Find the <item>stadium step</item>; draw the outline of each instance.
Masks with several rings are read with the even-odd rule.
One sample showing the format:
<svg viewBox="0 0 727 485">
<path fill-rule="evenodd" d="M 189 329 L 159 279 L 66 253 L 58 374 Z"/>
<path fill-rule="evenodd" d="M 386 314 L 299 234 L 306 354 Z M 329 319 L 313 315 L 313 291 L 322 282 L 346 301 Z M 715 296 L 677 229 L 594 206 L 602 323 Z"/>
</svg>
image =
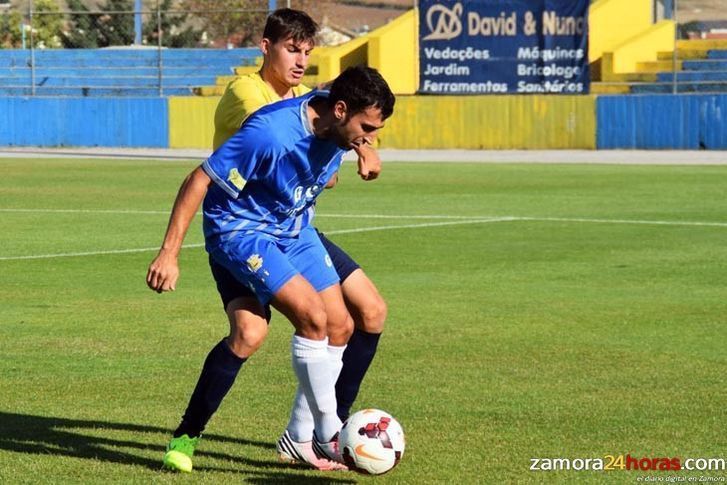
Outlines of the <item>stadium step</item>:
<svg viewBox="0 0 727 485">
<path fill-rule="evenodd" d="M 677 60 L 696 59 L 703 59 L 707 58 L 708 51 L 697 49 L 677 49 Z M 661 51 L 657 53 L 657 60 L 672 60 L 674 55 L 672 51 Z"/>
<path fill-rule="evenodd" d="M 684 70 L 695 71 L 727 71 L 727 57 L 724 59 L 713 59 L 694 61 L 694 60 L 682 62 L 682 67 Z"/>
<path fill-rule="evenodd" d="M 727 83 L 727 71 L 680 71 L 682 72 L 675 72 L 678 82 L 691 82 L 706 81 Z M 657 76 L 659 82 L 670 82 L 675 73 L 659 73 Z"/>
<path fill-rule="evenodd" d="M 678 83 L 676 93 L 727 93 L 727 84 L 705 83 Z M 670 83 L 656 84 L 651 84 L 648 83 L 644 84 L 631 86 L 631 92 L 635 94 L 658 94 L 673 93 L 674 89 Z"/>
<path fill-rule="evenodd" d="M 592 82 L 590 85 L 590 94 L 626 94 L 630 92 L 630 88 L 629 84 L 625 83 L 620 83 L 614 84 L 606 82 Z"/>
<path fill-rule="evenodd" d="M 636 71 L 640 73 L 656 73 L 665 71 L 669 71 L 673 70 L 674 63 L 670 60 L 658 61 L 638 62 L 636 67 Z M 685 61 L 677 60 L 676 65 L 676 70 L 681 70 L 682 66 Z"/>
</svg>

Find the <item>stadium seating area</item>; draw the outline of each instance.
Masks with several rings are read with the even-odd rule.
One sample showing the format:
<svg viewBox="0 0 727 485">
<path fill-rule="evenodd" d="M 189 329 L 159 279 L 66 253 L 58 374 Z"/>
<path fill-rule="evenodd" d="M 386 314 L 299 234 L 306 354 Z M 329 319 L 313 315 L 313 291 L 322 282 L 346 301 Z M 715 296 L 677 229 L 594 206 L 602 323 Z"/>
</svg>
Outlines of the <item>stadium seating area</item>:
<svg viewBox="0 0 727 485">
<path fill-rule="evenodd" d="M 626 93 L 647 94 L 672 93 L 674 77 L 676 73 L 677 93 L 727 93 L 727 40 L 683 40 L 678 42 L 676 56 L 676 69 L 673 69 L 674 51 L 658 52 L 656 61 L 637 62 L 636 72 L 624 73 L 614 73 L 612 67 L 612 58 L 610 53 L 604 53 L 602 64 L 602 82 L 592 84 L 593 93 Z"/>
<path fill-rule="evenodd" d="M 41 96 L 127 96 L 192 95 L 194 87 L 214 83 L 218 75 L 234 73 L 234 69 L 239 66 L 253 65 L 260 51 L 254 48 L 222 50 L 216 49 L 164 49 L 160 51 L 152 49 L 70 49 L 36 50 L 34 54 L 35 73 L 31 72 L 31 58 L 29 50 L 0 49 L 0 96 L 23 96 L 32 94 L 31 85 L 35 85 L 35 94 Z"/>
</svg>

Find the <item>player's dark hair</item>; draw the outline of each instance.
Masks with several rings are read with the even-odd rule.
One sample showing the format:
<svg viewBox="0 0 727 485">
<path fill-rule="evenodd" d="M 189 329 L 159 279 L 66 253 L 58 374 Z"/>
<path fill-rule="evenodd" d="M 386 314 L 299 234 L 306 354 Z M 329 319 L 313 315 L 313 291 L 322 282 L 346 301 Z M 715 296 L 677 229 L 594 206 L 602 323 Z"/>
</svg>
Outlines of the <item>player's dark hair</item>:
<svg viewBox="0 0 727 485">
<path fill-rule="evenodd" d="M 339 101 L 345 101 L 348 113 L 352 115 L 371 107 L 380 108 L 382 115 L 382 119 L 388 118 L 393 112 L 395 97 L 385 80 L 377 70 L 363 65 L 349 67 L 335 79 L 330 89 L 328 100 L 332 106 Z"/>
<path fill-rule="evenodd" d="M 318 30 L 318 25 L 309 15 L 302 11 L 287 8 L 283 8 L 274 11 L 267 19 L 263 34 L 263 37 L 268 39 L 273 43 L 286 39 L 290 37 L 296 42 L 310 41 L 314 43 L 316 34 Z"/>
</svg>

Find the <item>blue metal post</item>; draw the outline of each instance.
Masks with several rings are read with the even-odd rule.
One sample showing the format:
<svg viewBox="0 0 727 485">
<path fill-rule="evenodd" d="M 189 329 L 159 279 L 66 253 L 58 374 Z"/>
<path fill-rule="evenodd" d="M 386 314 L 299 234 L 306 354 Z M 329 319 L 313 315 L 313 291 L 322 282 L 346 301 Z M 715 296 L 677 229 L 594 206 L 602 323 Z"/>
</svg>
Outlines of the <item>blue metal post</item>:
<svg viewBox="0 0 727 485">
<path fill-rule="evenodd" d="M 142 0 L 135 0 L 135 4 L 134 11 L 135 9 L 134 20 L 134 26 L 135 36 L 134 45 L 142 45 L 142 18 L 141 14 L 142 6 Z"/>
<path fill-rule="evenodd" d="M 276 0 L 268 0 L 268 9 L 269 13 L 271 13 L 276 10 Z"/>
</svg>

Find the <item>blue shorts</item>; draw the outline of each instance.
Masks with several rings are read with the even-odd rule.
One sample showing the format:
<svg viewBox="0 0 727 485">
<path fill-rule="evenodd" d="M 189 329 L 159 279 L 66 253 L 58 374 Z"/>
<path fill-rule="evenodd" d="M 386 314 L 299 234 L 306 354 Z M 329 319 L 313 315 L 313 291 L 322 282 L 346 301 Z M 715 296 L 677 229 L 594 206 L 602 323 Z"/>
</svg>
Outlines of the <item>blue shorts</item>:
<svg viewBox="0 0 727 485">
<path fill-rule="evenodd" d="M 210 256 L 215 262 L 229 271 L 235 279 L 251 290 L 262 305 L 268 304 L 276 292 L 295 275 L 300 274 L 319 292 L 339 282 L 339 278 L 333 267 L 331 259 L 313 228 L 309 227 L 301 231 L 297 238 L 277 238 L 268 234 L 256 232 L 239 233 L 223 243 L 211 249 Z"/>
</svg>

